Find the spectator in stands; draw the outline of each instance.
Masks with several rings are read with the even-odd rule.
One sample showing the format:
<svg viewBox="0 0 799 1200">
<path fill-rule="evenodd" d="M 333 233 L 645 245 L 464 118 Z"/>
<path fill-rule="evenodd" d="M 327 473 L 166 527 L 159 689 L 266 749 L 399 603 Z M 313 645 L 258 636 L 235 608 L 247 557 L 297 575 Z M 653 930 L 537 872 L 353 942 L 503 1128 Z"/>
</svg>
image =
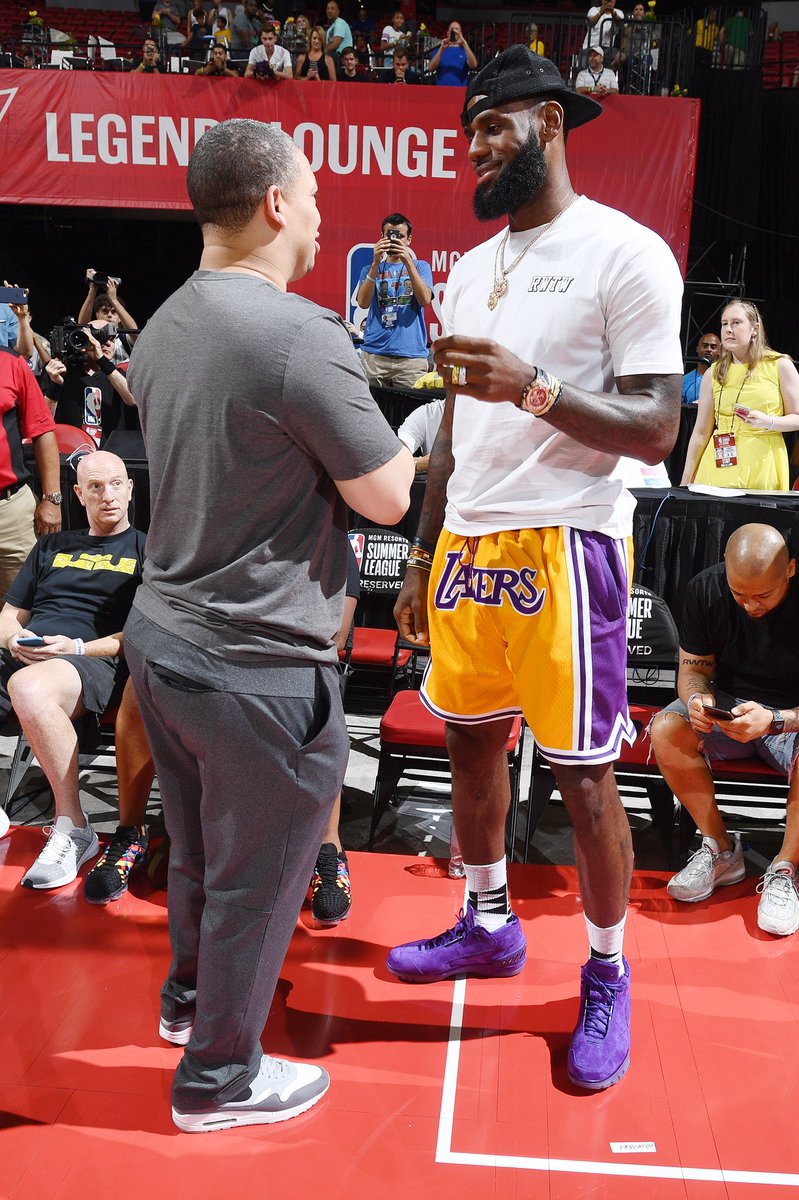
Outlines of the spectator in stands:
<svg viewBox="0 0 799 1200">
<path fill-rule="evenodd" d="M 393 54 L 392 69 L 385 77 L 383 81 L 390 84 L 413 84 L 418 83 L 418 74 L 414 68 L 410 66 L 407 50 L 403 47 L 398 47 Z"/>
<path fill-rule="evenodd" d="M 223 11 L 217 14 L 214 26 L 214 34 L 217 46 L 224 46 L 228 51 L 230 48 L 230 39 L 233 35 L 229 31 L 228 19 Z"/>
<path fill-rule="evenodd" d="M 136 64 L 132 69 L 132 73 L 165 73 L 165 68 L 162 63 L 158 45 L 154 38 L 148 37 L 144 39 L 141 53 Z"/>
<path fill-rule="evenodd" d="M 536 54 L 542 57 L 545 57 L 545 47 L 543 41 L 540 40 L 538 34 L 538 27 L 536 23 L 531 23 L 528 28 L 528 40 L 529 48 Z"/>
<path fill-rule="evenodd" d="M 751 490 L 786 490 L 790 487 L 784 432 L 799 429 L 799 374 L 790 357 L 774 351 L 768 345 L 764 325 L 757 307 L 748 300 L 734 301 L 723 310 L 721 324 L 721 351 L 717 363 L 702 377 L 695 428 L 688 445 L 682 482 Z"/>
<path fill-rule="evenodd" d="M 419 451 L 419 456 L 414 458 L 415 474 L 426 473 L 428 466 L 430 453 L 443 417 L 445 401 L 443 398 L 432 401 L 412 411 L 399 428 L 397 436 L 415 456 Z"/>
<path fill-rule="evenodd" d="M 465 87 L 468 82 L 468 73 L 477 67 L 476 57 L 464 37 L 460 23 L 452 20 L 448 28 L 446 38 L 442 41 L 429 63 L 429 71 L 436 75 L 436 83 L 441 86 L 460 86 Z"/>
<path fill-rule="evenodd" d="M 38 69 L 35 53 L 32 47 L 23 47 L 22 58 L 23 69 Z"/>
<path fill-rule="evenodd" d="M 606 64 L 614 71 L 618 65 L 620 38 L 624 20 L 624 12 L 615 6 L 615 0 L 601 0 L 600 5 L 591 7 L 587 15 L 588 28 L 583 43 L 583 50 L 587 51 L 593 46 L 601 46 L 604 50 Z"/>
<path fill-rule="evenodd" d="M 328 0 L 326 7 L 326 14 L 328 22 L 328 27 L 326 31 L 326 53 L 338 63 L 343 50 L 353 45 L 352 35 L 349 24 L 341 17 L 338 0 Z"/>
<path fill-rule="evenodd" d="M 721 347 L 720 341 L 717 335 L 713 333 L 703 333 L 698 340 L 696 347 L 696 354 L 699 361 L 696 368 L 685 374 L 682 387 L 682 404 L 694 404 L 698 403 L 701 381 L 703 376 L 707 370 L 708 366 L 712 366 L 718 359 Z"/>
<path fill-rule="evenodd" d="M 0 350 L 0 506 L 0 600 L 4 598 L 35 543 L 35 535 L 59 532 L 61 525 L 60 460 L 52 416 L 39 386 L 24 359 L 14 349 L 4 348 Z M 31 438 L 42 487 L 42 499 L 37 503 L 29 485 L 30 475 L 24 461 L 22 438 Z"/>
<path fill-rule="evenodd" d="M 159 27 L 168 44 L 172 46 L 182 45 L 185 39 L 180 29 L 181 17 L 175 0 L 158 0 L 155 6 L 153 17 L 154 24 Z"/>
<path fill-rule="evenodd" d="M 401 43 L 407 47 L 411 36 L 406 24 L 405 17 L 402 11 L 398 9 L 394 12 L 391 24 L 384 27 L 381 37 L 381 48 L 385 65 L 389 65 L 395 49 Z"/>
<path fill-rule="evenodd" d="M 232 24 L 232 20 L 231 9 L 220 3 L 215 3 L 211 11 L 211 31 L 216 38 L 220 40 L 218 36 L 220 28 L 224 30 L 230 35 Z"/>
<path fill-rule="evenodd" d="M 372 38 L 376 30 L 375 22 L 369 17 L 367 6 L 363 3 L 358 6 L 358 17 L 350 23 L 350 27 L 353 37 L 359 33 L 362 33 L 368 41 Z"/>
<path fill-rule="evenodd" d="M 370 46 L 366 36 L 362 33 L 355 34 L 355 46 L 354 46 L 356 57 L 360 66 L 370 69 L 375 66 L 374 59 L 374 54 Z"/>
<path fill-rule="evenodd" d="M 718 14 L 716 8 L 709 8 L 703 17 L 698 19 L 696 26 L 696 57 L 697 65 L 709 67 L 713 60 L 719 38 L 720 28 L 718 22 Z"/>
<path fill-rule="evenodd" d="M 604 59 L 604 50 L 602 46 L 596 45 L 589 49 L 589 64 L 588 68 L 579 72 L 575 82 L 575 90 L 582 94 L 591 94 L 595 99 L 600 100 L 610 94 L 618 94 L 619 89 L 617 75 L 605 66 Z"/>
<path fill-rule="evenodd" d="M 231 50 L 233 55 L 237 57 L 247 57 L 259 42 L 262 24 L 257 15 L 258 9 L 257 0 L 244 0 L 243 7 L 238 8 L 234 17 L 231 33 Z"/>
<path fill-rule="evenodd" d="M 218 42 L 212 47 L 211 57 L 208 63 L 198 69 L 196 75 L 235 78 L 239 78 L 239 73 L 228 65 L 228 52 L 227 45 L 223 42 Z"/>
<path fill-rule="evenodd" d="M 752 27 L 743 7 L 739 7 L 733 16 L 728 17 L 719 33 L 719 40 L 722 47 L 724 67 L 742 67 L 747 65 L 747 58 Z"/>
<path fill-rule="evenodd" d="M 358 307 L 368 310 L 361 360 L 368 382 L 376 386 L 398 385 L 411 388 L 416 380 L 427 371 L 427 333 L 423 308 L 432 301 L 433 278 L 430 263 L 416 258 L 411 248 L 412 228 L 410 220 L 399 212 L 384 217 L 381 236 L 375 246 L 372 263 L 361 271 L 356 299 Z"/>
<path fill-rule="evenodd" d="M 293 78 L 293 69 L 289 52 L 281 46 L 277 45 L 277 34 L 274 24 L 268 22 L 263 26 L 260 36 L 260 44 L 251 51 L 245 73 L 245 78 L 255 78 L 263 82 L 274 82 Z"/>
<path fill-rule="evenodd" d="M 117 291 L 119 280 L 111 276 L 105 277 L 107 281 L 98 284 L 95 277 L 97 273 L 92 267 L 86 270 L 88 292 L 79 312 L 77 320 L 80 325 L 94 320 L 104 323 L 113 323 L 123 331 L 134 331 L 129 333 L 118 331 L 114 341 L 112 360 L 117 366 L 128 360 L 137 335 L 137 323 L 126 308 Z"/>
<path fill-rule="evenodd" d="M 122 630 L 139 583 L 144 556 L 144 535 L 130 526 L 127 510 L 133 488 L 121 458 L 103 451 L 81 457 L 75 491 L 87 512 L 89 530 L 69 530 L 45 538 L 32 550 L 0 613 L 0 710 L 8 716 L 12 707 L 52 789 L 55 801 L 55 819 L 46 845 L 22 880 L 23 886 L 38 889 L 60 888 L 74 880 L 81 866 L 99 853 L 98 839 L 81 810 L 78 776 L 77 734 L 72 719 L 88 713 L 101 714 L 121 691 L 124 675 Z M 33 637 L 43 639 L 41 646 L 26 641 Z"/>
<path fill-rule="evenodd" d="M 187 15 L 186 38 L 184 47 L 187 53 L 194 59 L 204 58 L 212 35 L 213 14 L 204 7 L 203 0 L 194 0 L 193 6 L 189 11 Z"/>
<path fill-rule="evenodd" d="M 780 41 L 782 38 L 781 28 L 778 21 L 773 21 L 768 25 L 767 36 L 767 40 L 772 41 Z"/>
<path fill-rule="evenodd" d="M 799 674 L 799 592 L 795 563 L 780 532 L 767 524 L 749 524 L 738 529 L 728 540 L 723 564 L 704 570 L 689 583 L 683 613 L 677 699 L 655 718 L 651 727 L 652 746 L 664 778 L 695 821 L 703 838 L 700 848 L 667 886 L 673 899 L 695 903 L 709 898 L 717 887 L 737 883 L 746 876 L 740 833 L 728 833 L 717 803 L 710 763 L 757 758 L 791 779 L 783 842 L 759 886 L 758 926 L 765 931 L 782 937 L 799 929 L 799 895 L 795 884 L 799 854 L 799 710 L 795 707 Z"/>
<path fill-rule="evenodd" d="M 336 80 L 337 76 L 335 63 L 332 57 L 325 52 L 325 30 L 319 26 L 314 26 L 310 32 L 308 53 L 299 57 L 297 64 L 297 77 L 309 80 Z"/>
<path fill-rule="evenodd" d="M 342 70 L 337 77 L 340 82 L 365 82 L 369 81 L 367 72 L 359 68 L 359 66 L 354 47 L 350 47 L 341 54 Z"/>
<path fill-rule="evenodd" d="M 54 356 L 45 368 L 49 379 L 45 392 L 58 423 L 71 425 L 84 430 L 88 439 L 100 448 L 113 430 L 123 425 L 123 404 L 135 407 L 135 402 L 122 372 L 115 367 L 112 359 L 115 339 L 105 322 L 95 321 L 82 327 L 89 333 L 89 344 L 84 354 L 69 355 L 67 363 Z M 94 336 L 95 330 L 103 338 L 102 345 Z"/>
</svg>

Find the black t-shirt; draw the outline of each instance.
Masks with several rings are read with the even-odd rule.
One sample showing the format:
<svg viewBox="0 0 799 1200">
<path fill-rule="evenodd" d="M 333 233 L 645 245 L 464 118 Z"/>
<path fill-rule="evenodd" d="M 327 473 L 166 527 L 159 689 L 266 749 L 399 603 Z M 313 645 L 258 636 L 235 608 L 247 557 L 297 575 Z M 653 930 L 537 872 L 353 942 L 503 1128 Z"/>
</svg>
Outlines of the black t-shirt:
<svg viewBox="0 0 799 1200">
<path fill-rule="evenodd" d="M 68 368 L 64 381 L 60 387 L 51 380 L 47 388 L 47 396 L 57 401 L 55 419 L 57 423 L 70 425 L 88 430 L 99 429 L 100 433 L 99 445 L 103 446 L 110 433 L 124 424 L 124 404 L 107 376 L 99 372 L 89 375 L 78 369 Z"/>
<path fill-rule="evenodd" d="M 688 584 L 682 623 L 680 645 L 686 652 L 698 655 L 714 655 L 716 659 L 715 683 L 718 688 L 737 698 L 754 701 L 780 708 L 792 707 L 799 703 L 799 584 L 795 576 L 790 581 L 788 594 L 782 604 L 762 618 L 750 618 L 735 600 L 727 584 L 725 567 L 721 563 L 702 572 Z"/>
<path fill-rule="evenodd" d="M 130 610 L 136 590 L 140 582 L 145 551 L 145 534 L 130 527 L 121 533 L 110 536 L 93 536 L 88 531 L 72 530 L 45 536 L 32 550 L 7 596 L 8 603 L 32 613 L 28 626 L 36 635 L 64 635 L 89 641 L 112 635 L 122 630 Z"/>
</svg>

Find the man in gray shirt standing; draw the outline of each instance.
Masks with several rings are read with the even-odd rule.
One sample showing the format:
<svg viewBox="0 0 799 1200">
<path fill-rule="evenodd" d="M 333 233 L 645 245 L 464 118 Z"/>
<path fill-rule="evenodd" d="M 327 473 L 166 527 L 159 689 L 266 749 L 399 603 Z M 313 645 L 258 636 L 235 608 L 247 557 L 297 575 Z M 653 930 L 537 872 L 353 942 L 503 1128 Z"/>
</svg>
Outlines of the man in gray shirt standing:
<svg viewBox="0 0 799 1200">
<path fill-rule="evenodd" d="M 232 120 L 213 127 L 197 144 L 188 169 L 188 190 L 205 239 L 200 268 L 157 312 L 136 344 L 129 379 L 140 410 L 150 467 L 152 514 L 144 578 L 126 629 L 126 654 L 154 754 L 170 840 L 169 919 L 173 959 L 162 993 L 160 1034 L 186 1048 L 172 1084 L 173 1120 L 183 1131 L 196 1132 L 286 1120 L 317 1103 L 330 1082 L 322 1067 L 262 1056 L 260 1038 L 329 814 L 343 780 L 348 748 L 332 643 L 343 611 L 347 559 L 346 504 L 379 525 L 398 522 L 408 505 L 413 462 L 374 405 L 341 318 L 288 291 L 286 286 L 311 271 L 319 248 L 316 182 L 307 160 L 287 135 L 259 121 Z"/>
</svg>

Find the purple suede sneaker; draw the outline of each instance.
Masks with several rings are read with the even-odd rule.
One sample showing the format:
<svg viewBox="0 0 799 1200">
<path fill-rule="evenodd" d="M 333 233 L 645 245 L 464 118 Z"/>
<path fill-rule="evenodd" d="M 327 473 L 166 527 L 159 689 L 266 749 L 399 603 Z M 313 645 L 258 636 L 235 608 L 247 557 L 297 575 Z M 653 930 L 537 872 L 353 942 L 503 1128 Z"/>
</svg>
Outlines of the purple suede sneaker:
<svg viewBox="0 0 799 1200">
<path fill-rule="evenodd" d="M 619 1081 L 628 1070 L 630 1059 L 630 1032 L 631 1012 L 630 967 L 627 960 L 623 958 L 623 974 L 619 977 L 617 964 L 590 959 L 582 968 L 581 1004 L 579 1020 L 572 1037 L 568 1058 L 568 1072 L 570 1080 L 577 1086 L 591 1090 L 602 1090 Z"/>
<path fill-rule="evenodd" d="M 404 981 L 426 983 L 464 976 L 503 977 L 516 975 L 524 968 L 526 961 L 526 939 L 517 917 L 513 914 L 499 930 L 492 932 L 475 923 L 475 908 L 468 901 L 465 915 L 461 909 L 458 924 L 432 939 L 410 942 L 397 947 L 390 952 L 387 961 L 388 970 Z"/>
</svg>

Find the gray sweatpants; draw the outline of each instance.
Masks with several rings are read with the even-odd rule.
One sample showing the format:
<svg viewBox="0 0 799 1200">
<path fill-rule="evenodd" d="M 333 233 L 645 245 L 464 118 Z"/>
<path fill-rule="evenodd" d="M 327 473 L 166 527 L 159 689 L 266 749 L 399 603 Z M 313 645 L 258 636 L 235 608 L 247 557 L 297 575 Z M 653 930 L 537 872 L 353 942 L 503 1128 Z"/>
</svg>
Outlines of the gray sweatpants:
<svg viewBox="0 0 799 1200">
<path fill-rule="evenodd" d="M 126 655 L 155 759 L 167 830 L 171 841 L 168 892 L 169 929 L 174 957 L 162 993 L 162 1014 L 168 1021 L 195 1011 L 193 1034 L 175 1074 L 172 1102 L 181 1111 L 196 1111 L 237 1097 L 257 1073 L 262 1053 L 260 1039 L 333 802 L 343 782 L 349 747 L 335 666 L 315 667 L 315 697 L 249 695 L 210 690 L 148 661 L 147 642 L 140 625 L 134 638 L 126 638 Z"/>
</svg>

